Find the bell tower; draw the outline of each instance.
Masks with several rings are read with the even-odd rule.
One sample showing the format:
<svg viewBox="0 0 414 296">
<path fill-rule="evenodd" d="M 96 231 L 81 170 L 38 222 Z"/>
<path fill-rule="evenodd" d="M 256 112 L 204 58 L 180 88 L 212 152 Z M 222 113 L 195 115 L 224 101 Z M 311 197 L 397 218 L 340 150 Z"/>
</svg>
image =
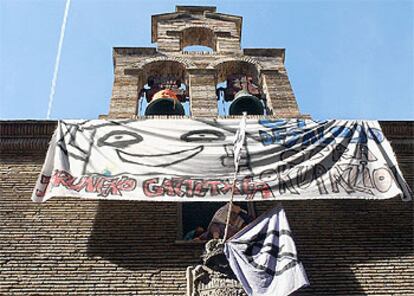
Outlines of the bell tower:
<svg viewBox="0 0 414 296">
<path fill-rule="evenodd" d="M 292 90 L 284 64 L 285 49 L 261 48 L 241 48 L 242 17 L 216 12 L 216 7 L 204 6 L 176 6 L 176 12 L 152 15 L 152 40 L 156 47 L 145 48 L 141 47 L 113 48 L 114 79 L 109 118 L 134 118 L 141 116 L 172 116 L 211 117 L 240 115 L 245 111 L 250 115 L 265 115 L 279 118 L 302 117 Z M 187 51 L 189 46 L 197 46 L 206 50 Z"/>
</svg>

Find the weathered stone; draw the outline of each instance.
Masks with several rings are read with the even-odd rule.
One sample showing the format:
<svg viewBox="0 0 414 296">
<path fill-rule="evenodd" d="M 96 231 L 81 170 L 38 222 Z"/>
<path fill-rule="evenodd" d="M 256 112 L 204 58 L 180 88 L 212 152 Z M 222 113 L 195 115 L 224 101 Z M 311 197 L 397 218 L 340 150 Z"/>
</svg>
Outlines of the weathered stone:
<svg viewBox="0 0 414 296">
<path fill-rule="evenodd" d="M 191 111 L 191 115 L 197 117 L 218 117 L 216 84 L 225 81 L 228 76 L 235 73 L 255 76 L 259 80 L 270 109 L 270 113 L 277 117 L 301 117 L 296 100 L 284 67 L 285 49 L 262 49 L 258 48 L 241 50 L 240 46 L 242 17 L 218 13 L 210 7 L 177 6 L 176 12 L 157 15 L 152 16 L 152 42 L 157 42 L 157 49 L 151 48 L 115 48 L 113 54 L 115 73 L 109 118 L 134 118 L 137 114 L 137 105 L 139 98 L 139 93 L 151 75 L 169 75 L 180 78 L 189 88 Z M 211 47 L 214 52 L 187 52 L 182 50 L 189 45 L 201 45 Z"/>
</svg>

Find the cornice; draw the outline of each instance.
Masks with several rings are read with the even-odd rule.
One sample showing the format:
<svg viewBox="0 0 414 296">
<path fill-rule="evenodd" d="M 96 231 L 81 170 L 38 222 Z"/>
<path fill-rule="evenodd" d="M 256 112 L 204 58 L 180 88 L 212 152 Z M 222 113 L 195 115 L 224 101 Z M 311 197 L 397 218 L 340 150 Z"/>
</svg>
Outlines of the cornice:
<svg viewBox="0 0 414 296">
<path fill-rule="evenodd" d="M 392 138 L 401 138 L 414 139 L 414 121 L 379 121 L 380 124 L 383 131 L 387 138 L 391 139 Z"/>
<path fill-rule="evenodd" d="M 12 120 L 8 121 L 0 121 L 0 154 L 44 154 L 47 149 L 50 138 L 54 131 L 57 125 L 57 121 L 17 120 Z"/>
<path fill-rule="evenodd" d="M 0 154 L 44 154 L 47 149 L 50 139 L 57 125 L 57 121 L 31 120 L 0 120 Z M 394 149 L 401 153 L 414 154 L 414 121 L 379 121 L 385 135 L 390 141 Z"/>
</svg>

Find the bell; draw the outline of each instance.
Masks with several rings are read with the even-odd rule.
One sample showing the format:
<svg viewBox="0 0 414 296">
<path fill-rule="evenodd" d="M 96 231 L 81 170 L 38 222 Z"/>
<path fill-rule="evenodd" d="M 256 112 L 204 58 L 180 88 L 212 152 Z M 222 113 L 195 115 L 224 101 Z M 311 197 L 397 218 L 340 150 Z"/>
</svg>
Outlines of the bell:
<svg viewBox="0 0 414 296">
<path fill-rule="evenodd" d="M 249 115 L 264 115 L 265 108 L 261 101 L 256 97 L 252 95 L 245 90 L 240 90 L 235 96 L 234 100 L 231 104 L 229 110 L 229 115 L 243 115 L 243 112 L 245 112 Z"/>
<path fill-rule="evenodd" d="M 151 101 L 147 107 L 145 111 L 145 116 L 158 115 L 175 115 L 182 116 L 186 114 L 184 108 L 178 99 L 174 91 L 167 89 L 166 90 L 162 90 L 158 92 L 153 96 Z"/>
<path fill-rule="evenodd" d="M 185 115 L 185 111 L 184 108 L 181 103 L 177 100 L 172 98 L 159 98 L 161 99 L 152 100 L 147 107 L 145 111 L 145 115 L 147 116 L 156 115 L 176 115 L 181 116 Z"/>
</svg>

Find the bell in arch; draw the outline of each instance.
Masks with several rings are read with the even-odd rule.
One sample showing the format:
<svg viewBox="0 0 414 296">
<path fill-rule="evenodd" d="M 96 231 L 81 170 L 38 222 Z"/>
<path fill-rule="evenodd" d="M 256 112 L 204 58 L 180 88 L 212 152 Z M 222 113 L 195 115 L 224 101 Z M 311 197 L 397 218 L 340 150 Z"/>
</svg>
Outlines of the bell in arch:
<svg viewBox="0 0 414 296">
<path fill-rule="evenodd" d="M 229 110 L 229 115 L 243 115 L 243 112 L 245 112 L 249 115 L 264 115 L 265 111 L 265 108 L 261 100 L 251 94 L 246 90 L 241 90 L 237 92 L 232 103 L 231 104 Z"/>
<path fill-rule="evenodd" d="M 154 94 L 151 101 L 147 107 L 145 111 L 145 116 L 160 115 L 176 115 L 181 116 L 185 115 L 185 111 L 183 106 L 179 100 L 176 94 L 173 90 L 169 89 L 163 89 Z"/>
</svg>

